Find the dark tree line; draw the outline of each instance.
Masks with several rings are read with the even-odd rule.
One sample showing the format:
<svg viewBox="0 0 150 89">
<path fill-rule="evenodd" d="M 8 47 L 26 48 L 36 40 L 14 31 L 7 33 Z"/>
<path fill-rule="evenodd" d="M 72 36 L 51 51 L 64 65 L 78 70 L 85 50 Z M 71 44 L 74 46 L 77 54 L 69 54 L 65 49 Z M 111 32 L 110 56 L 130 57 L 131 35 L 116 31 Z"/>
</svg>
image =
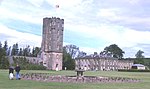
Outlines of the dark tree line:
<svg viewBox="0 0 150 89">
<path fill-rule="evenodd" d="M 8 54 L 7 51 L 8 47 L 7 42 L 6 40 L 4 43 L 4 47 L 0 41 L 0 68 L 4 68 L 2 69 L 8 68 L 9 64 L 8 58 L 5 56 Z"/>
<path fill-rule="evenodd" d="M 5 41 L 4 44 L 3 49 L 5 52 L 5 56 L 23 56 L 36 57 L 38 54 L 40 50 L 40 47 L 33 47 L 31 50 L 30 45 L 28 45 L 24 48 L 19 48 L 19 44 L 18 43 L 11 45 L 13 46 L 8 46 L 7 41 Z M 1 46 L 2 48 L 2 43 Z M 1 42 L 0 41 L 0 43 L 1 43 Z"/>
<path fill-rule="evenodd" d="M 18 43 L 11 45 L 13 46 L 8 46 L 8 45 L 7 41 L 4 41 L 4 45 L 2 45 L 1 41 L 0 44 L 0 68 L 4 68 L 2 69 L 7 68 L 9 67 L 9 63 L 8 56 L 24 56 L 33 57 L 37 57 L 38 53 L 39 53 L 40 49 L 39 47 L 33 47 L 31 51 L 31 49 L 29 45 L 24 48 L 19 48 L 19 47 Z"/>
</svg>

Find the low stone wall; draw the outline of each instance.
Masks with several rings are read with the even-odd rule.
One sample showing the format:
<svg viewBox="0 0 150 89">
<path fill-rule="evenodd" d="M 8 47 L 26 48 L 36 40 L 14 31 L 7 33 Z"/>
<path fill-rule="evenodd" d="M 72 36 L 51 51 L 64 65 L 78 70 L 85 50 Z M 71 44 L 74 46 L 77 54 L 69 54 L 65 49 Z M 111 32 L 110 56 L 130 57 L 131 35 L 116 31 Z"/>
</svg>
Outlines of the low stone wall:
<svg viewBox="0 0 150 89">
<path fill-rule="evenodd" d="M 22 79 L 25 80 L 32 80 L 44 82 L 59 82 L 74 83 L 133 83 L 142 81 L 138 79 L 129 78 L 115 77 L 108 77 L 92 76 L 78 76 L 80 77 L 74 76 L 67 76 L 57 75 L 53 76 L 47 73 L 28 73 L 26 74 L 21 74 Z"/>
</svg>

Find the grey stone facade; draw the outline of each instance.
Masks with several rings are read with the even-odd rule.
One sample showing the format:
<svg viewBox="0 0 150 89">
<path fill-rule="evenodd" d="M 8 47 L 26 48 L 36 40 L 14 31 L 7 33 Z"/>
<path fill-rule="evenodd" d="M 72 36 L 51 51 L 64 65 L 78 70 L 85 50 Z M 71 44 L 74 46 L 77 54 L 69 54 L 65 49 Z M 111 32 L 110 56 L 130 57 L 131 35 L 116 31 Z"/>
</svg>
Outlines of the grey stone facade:
<svg viewBox="0 0 150 89">
<path fill-rule="evenodd" d="M 111 70 L 126 69 L 131 69 L 132 65 L 133 65 L 133 61 L 131 60 L 119 60 L 115 58 L 109 57 L 82 57 L 84 58 L 79 58 L 75 59 L 75 63 L 76 65 L 75 69 L 79 69 L 80 68 L 86 70 Z"/>
<path fill-rule="evenodd" d="M 41 58 L 43 61 L 43 65 L 47 67 L 47 69 L 54 70 L 59 69 L 57 70 L 62 70 L 62 64 L 63 48 L 63 37 L 64 23 L 64 19 L 56 18 L 57 17 L 53 17 L 51 18 L 43 18 L 43 29 L 42 38 L 41 53 Z"/>
</svg>

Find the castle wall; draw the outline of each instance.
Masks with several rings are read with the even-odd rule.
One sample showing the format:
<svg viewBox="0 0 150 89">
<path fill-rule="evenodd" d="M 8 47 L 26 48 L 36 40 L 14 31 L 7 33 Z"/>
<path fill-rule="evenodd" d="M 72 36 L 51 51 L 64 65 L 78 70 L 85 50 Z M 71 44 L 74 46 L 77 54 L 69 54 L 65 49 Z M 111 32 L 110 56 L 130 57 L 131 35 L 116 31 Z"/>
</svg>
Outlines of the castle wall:
<svg viewBox="0 0 150 89">
<path fill-rule="evenodd" d="M 36 64 L 40 64 L 41 60 L 42 62 L 41 58 L 35 57 L 30 57 L 20 56 L 10 56 L 9 60 L 10 59 L 13 61 L 13 57 L 16 58 L 25 58 L 31 63 Z M 12 62 L 12 63 L 13 63 L 13 62 Z"/>
</svg>

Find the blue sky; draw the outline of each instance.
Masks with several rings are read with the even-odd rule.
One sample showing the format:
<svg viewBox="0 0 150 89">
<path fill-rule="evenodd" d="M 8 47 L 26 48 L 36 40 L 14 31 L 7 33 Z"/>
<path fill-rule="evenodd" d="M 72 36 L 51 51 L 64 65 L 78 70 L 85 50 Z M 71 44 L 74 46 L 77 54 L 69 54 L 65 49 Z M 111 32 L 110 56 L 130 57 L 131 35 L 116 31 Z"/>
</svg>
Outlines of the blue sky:
<svg viewBox="0 0 150 89">
<path fill-rule="evenodd" d="M 0 41 L 3 42 L 6 40 L 8 41 L 10 46 L 15 43 L 18 43 L 20 47 L 24 47 L 28 44 L 32 46 L 41 46 L 42 22 L 43 17 L 59 17 L 65 20 L 64 29 L 64 45 L 69 44 L 74 44 L 79 47 L 81 51 L 85 51 L 89 54 L 102 51 L 106 46 L 113 44 L 117 44 L 125 53 L 124 57 L 135 57 L 136 51 L 140 50 L 144 51 L 144 57 L 150 57 L 150 4 L 150 0 L 0 0 Z M 59 5 L 59 8 L 56 8 L 56 5 Z"/>
</svg>

